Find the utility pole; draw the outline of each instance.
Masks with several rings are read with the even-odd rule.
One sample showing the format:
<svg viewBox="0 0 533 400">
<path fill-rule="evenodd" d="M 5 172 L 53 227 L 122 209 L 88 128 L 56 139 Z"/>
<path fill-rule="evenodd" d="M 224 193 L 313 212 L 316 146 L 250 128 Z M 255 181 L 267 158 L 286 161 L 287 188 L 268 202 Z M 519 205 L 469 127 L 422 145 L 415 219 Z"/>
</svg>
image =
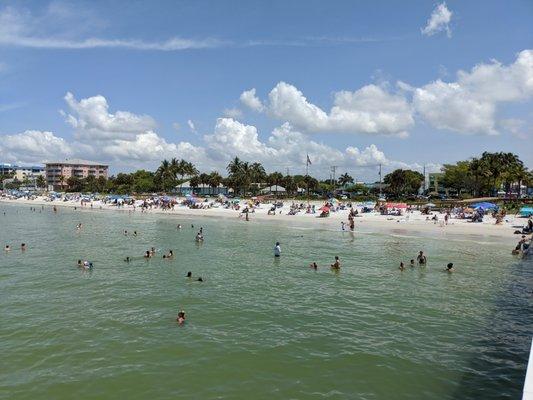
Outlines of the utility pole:
<svg viewBox="0 0 533 400">
<path fill-rule="evenodd" d="M 423 167 L 423 174 L 424 178 L 423 182 L 425 183 L 423 183 L 424 195 L 425 195 L 427 187 L 426 189 L 426 164 L 424 164 Z"/>
<path fill-rule="evenodd" d="M 333 191 L 332 189 L 333 194 L 335 193 L 336 185 L 336 169 L 340 166 L 331 166 L 332 176 L 332 185 Z"/>
<path fill-rule="evenodd" d="M 379 198 L 382 198 L 382 165 L 380 162 L 379 167 Z"/>
</svg>

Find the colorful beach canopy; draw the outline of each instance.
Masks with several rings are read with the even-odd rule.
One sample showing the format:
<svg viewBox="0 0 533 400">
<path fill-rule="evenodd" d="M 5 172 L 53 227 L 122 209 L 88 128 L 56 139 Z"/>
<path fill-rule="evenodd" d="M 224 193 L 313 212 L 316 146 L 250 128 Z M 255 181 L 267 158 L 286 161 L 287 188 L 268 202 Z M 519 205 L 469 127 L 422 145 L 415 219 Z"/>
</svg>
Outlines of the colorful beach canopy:
<svg viewBox="0 0 533 400">
<path fill-rule="evenodd" d="M 402 209 L 407 208 L 407 204 L 405 203 L 386 203 L 386 207 L 389 208 L 393 208 Z"/>
<path fill-rule="evenodd" d="M 489 210 L 494 209 L 498 209 L 498 207 L 496 204 L 488 202 L 479 202 L 481 203 L 476 203 L 471 205 L 472 208 L 477 209 Z"/>
<path fill-rule="evenodd" d="M 522 207 L 519 212 L 520 216 L 524 217 L 528 217 L 533 216 L 533 207 Z"/>
</svg>

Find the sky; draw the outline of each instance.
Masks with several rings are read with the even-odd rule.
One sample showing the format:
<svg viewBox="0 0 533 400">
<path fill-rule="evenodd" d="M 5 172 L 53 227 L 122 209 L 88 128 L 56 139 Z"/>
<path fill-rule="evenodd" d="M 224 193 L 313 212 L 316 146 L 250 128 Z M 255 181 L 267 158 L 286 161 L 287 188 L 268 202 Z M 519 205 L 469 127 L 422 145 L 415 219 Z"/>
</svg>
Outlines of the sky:
<svg viewBox="0 0 533 400">
<path fill-rule="evenodd" d="M 347 172 L 358 180 L 375 181 L 379 163 L 385 174 L 399 167 L 438 172 L 442 165 L 480 155 L 484 151 L 506 151 L 518 154 L 528 167 L 533 169 L 533 1 L 528 0 L 490 1 L 311 1 L 102 1 L 0 1 L 0 162 L 30 164 L 77 157 L 109 163 L 112 173 L 143 168 L 154 170 L 163 158 L 183 158 L 195 163 L 201 171 L 222 170 L 235 155 L 246 161 L 263 163 L 267 170 L 304 174 L 307 153 L 311 161 L 310 174 L 328 178 L 332 166 L 337 166 L 337 174 Z"/>
</svg>

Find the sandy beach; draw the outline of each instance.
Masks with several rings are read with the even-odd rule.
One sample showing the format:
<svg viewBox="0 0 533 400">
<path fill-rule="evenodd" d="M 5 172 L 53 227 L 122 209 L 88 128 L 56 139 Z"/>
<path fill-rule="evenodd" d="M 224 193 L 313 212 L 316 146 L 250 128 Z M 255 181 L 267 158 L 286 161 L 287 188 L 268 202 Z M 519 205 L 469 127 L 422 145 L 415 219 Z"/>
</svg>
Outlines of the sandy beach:
<svg viewBox="0 0 533 400">
<path fill-rule="evenodd" d="M 376 212 L 359 214 L 355 219 L 355 233 L 360 232 L 369 233 L 373 232 L 386 233 L 394 235 L 431 236 L 444 239 L 457 239 L 461 237 L 480 242 L 505 242 L 511 245 L 516 243 L 519 239 L 519 235 L 513 233 L 526 223 L 526 219 L 511 215 L 506 216 L 502 224 L 496 225 L 495 219 L 486 214 L 482 223 L 473 223 L 468 220 L 452 218 L 445 225 L 444 220 L 444 214 L 437 213 L 439 219 L 437 223 L 427 219 L 427 215 L 423 215 L 418 211 L 413 211 L 401 216 L 381 215 Z M 188 219 L 193 217 L 242 219 L 243 223 L 276 223 L 296 225 L 301 227 L 342 231 L 341 222 L 348 223 L 348 209 L 332 212 L 328 218 L 318 218 L 318 214 L 308 214 L 301 212 L 295 215 L 288 215 L 290 208 L 291 200 L 284 200 L 283 207 L 277 209 L 276 215 L 268 215 L 271 204 L 266 203 L 262 204 L 249 214 L 249 221 L 245 221 L 244 216 L 238 211 L 220 206 L 206 209 L 194 209 L 181 205 L 177 205 L 171 210 L 165 210 L 158 208 L 148 209 L 143 213 L 167 215 L 176 219 L 177 224 L 180 216 Z M 141 208 L 128 205 L 118 207 L 113 204 L 106 204 L 100 201 L 94 201 L 90 204 L 81 205 L 79 200 L 62 200 L 50 201 L 41 196 L 33 200 L 0 198 L 0 202 L 19 205 L 75 208 L 80 211 L 97 212 L 108 211 L 141 213 Z M 323 205 L 323 201 L 311 201 L 318 208 Z M 241 204 L 245 203 L 244 199 Z"/>
</svg>

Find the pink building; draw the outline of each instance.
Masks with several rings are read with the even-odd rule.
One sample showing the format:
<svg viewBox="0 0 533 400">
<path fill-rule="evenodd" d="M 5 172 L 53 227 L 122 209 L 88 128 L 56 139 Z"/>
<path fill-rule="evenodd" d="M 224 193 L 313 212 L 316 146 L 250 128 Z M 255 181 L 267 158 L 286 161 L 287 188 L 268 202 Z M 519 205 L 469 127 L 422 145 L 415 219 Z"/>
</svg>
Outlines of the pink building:
<svg viewBox="0 0 533 400">
<path fill-rule="evenodd" d="M 108 165 L 90 161 L 78 159 L 72 159 L 58 162 L 49 162 L 45 164 L 46 180 L 49 187 L 53 187 L 53 190 L 63 190 L 68 186 L 67 183 L 68 178 L 73 177 L 82 179 L 91 176 L 98 178 L 102 176 L 106 178 L 108 177 Z"/>
</svg>

